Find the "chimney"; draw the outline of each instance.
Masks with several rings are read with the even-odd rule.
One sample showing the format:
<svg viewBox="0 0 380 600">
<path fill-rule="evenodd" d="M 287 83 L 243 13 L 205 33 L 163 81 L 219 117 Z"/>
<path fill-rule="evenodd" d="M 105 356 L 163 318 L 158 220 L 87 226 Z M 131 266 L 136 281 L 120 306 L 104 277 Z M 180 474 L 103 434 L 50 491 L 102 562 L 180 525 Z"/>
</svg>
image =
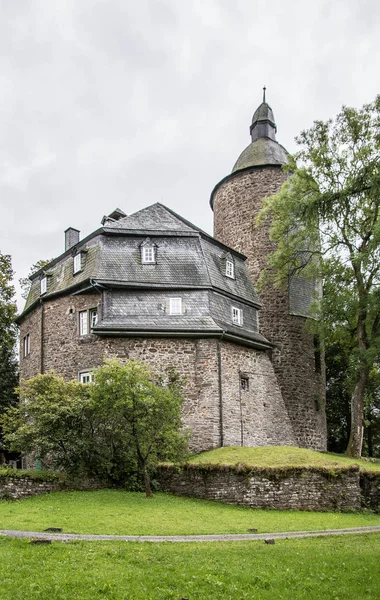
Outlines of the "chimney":
<svg viewBox="0 0 380 600">
<path fill-rule="evenodd" d="M 65 234 L 65 251 L 69 250 L 71 248 L 76 245 L 79 241 L 80 235 L 80 231 L 74 228 L 70 227 L 64 232 Z"/>
</svg>

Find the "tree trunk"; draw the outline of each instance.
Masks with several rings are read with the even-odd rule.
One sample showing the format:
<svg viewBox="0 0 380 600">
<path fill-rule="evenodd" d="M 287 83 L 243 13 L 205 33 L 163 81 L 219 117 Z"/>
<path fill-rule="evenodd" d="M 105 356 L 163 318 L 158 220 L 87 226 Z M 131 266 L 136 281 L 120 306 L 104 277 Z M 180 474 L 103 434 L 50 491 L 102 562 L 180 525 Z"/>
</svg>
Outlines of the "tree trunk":
<svg viewBox="0 0 380 600">
<path fill-rule="evenodd" d="M 368 451 L 368 455 L 369 457 L 373 457 L 373 425 L 371 421 L 367 429 L 367 437 Z"/>
<path fill-rule="evenodd" d="M 365 389 L 368 378 L 368 368 L 365 366 L 361 366 L 358 377 L 351 400 L 351 429 L 350 436 L 346 453 L 349 456 L 353 458 L 360 458 L 362 450 L 364 427 L 364 401 Z"/>
<path fill-rule="evenodd" d="M 366 330 L 366 312 L 363 308 L 359 313 L 357 330 L 358 340 L 358 344 L 360 355 L 360 365 L 354 390 L 351 399 L 351 427 L 350 436 L 346 452 L 347 455 L 353 458 L 360 458 L 362 451 L 364 428 L 364 405 L 365 391 L 369 376 L 369 368 L 367 362 L 366 352 L 368 348 Z"/>
<path fill-rule="evenodd" d="M 146 495 L 146 497 L 151 497 L 153 496 L 151 488 L 150 476 L 148 470 L 146 466 L 146 464 L 144 464 L 143 472 L 144 476 L 144 480 Z"/>
</svg>

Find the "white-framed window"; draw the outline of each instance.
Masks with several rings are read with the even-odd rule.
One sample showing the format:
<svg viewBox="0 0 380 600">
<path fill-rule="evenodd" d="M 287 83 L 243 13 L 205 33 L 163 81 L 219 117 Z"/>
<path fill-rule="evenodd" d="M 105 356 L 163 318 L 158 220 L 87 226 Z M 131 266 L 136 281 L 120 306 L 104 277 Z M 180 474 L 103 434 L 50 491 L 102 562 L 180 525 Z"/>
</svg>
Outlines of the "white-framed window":
<svg viewBox="0 0 380 600">
<path fill-rule="evenodd" d="M 40 294 L 42 295 L 46 293 L 47 289 L 47 278 L 45 275 L 40 281 Z"/>
<path fill-rule="evenodd" d="M 80 252 L 74 256 L 73 263 L 73 274 L 75 274 L 81 271 L 82 267 L 82 256 Z"/>
<path fill-rule="evenodd" d="M 150 264 L 155 263 L 155 247 L 153 246 L 142 246 L 142 263 L 145 264 Z"/>
<path fill-rule="evenodd" d="M 98 319 L 98 315 L 97 308 L 96 308 L 89 310 L 90 316 L 90 328 L 92 328 L 97 325 Z"/>
<path fill-rule="evenodd" d="M 30 334 L 28 333 L 23 339 L 23 356 L 25 357 L 29 355 L 30 353 Z"/>
<path fill-rule="evenodd" d="M 82 383 L 90 383 L 94 381 L 94 377 L 92 372 L 90 371 L 83 371 L 78 374 L 79 381 Z"/>
<path fill-rule="evenodd" d="M 227 259 L 226 262 L 226 269 L 225 273 L 227 277 L 234 279 L 235 276 L 234 271 L 234 264 L 231 260 Z"/>
<path fill-rule="evenodd" d="M 170 298 L 169 309 L 169 313 L 173 315 L 177 315 L 182 314 L 182 298 L 178 297 L 180 298 Z"/>
<path fill-rule="evenodd" d="M 232 322 L 233 324 L 241 326 L 242 324 L 242 309 L 236 308 L 237 307 L 232 307 Z"/>
<path fill-rule="evenodd" d="M 89 333 L 88 320 L 88 312 L 89 311 L 85 310 L 79 312 L 79 330 L 80 336 L 83 336 L 88 334 Z"/>
</svg>

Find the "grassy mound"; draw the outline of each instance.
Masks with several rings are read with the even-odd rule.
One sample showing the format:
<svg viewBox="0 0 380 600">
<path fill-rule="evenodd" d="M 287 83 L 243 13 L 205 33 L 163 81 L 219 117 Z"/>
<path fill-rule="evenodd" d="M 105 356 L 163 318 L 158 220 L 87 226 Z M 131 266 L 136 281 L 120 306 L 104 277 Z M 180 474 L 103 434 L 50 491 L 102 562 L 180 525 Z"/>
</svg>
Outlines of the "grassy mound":
<svg viewBox="0 0 380 600">
<path fill-rule="evenodd" d="M 329 469 L 349 467 L 353 465 L 358 465 L 362 471 L 380 471 L 380 461 L 376 462 L 371 462 L 364 460 L 352 459 L 342 455 L 324 452 L 319 452 L 302 448 L 286 446 L 266 446 L 264 447 L 228 447 L 220 448 L 199 454 L 190 458 L 189 463 L 203 465 L 224 465 L 229 466 L 240 465 L 244 465 L 248 467 L 269 468 L 292 468 L 296 467 Z"/>
<path fill-rule="evenodd" d="M 369 513 L 338 513 L 268 510 L 252 509 L 248 507 L 229 505 L 216 502 L 182 497 L 177 497 L 162 493 L 156 493 L 153 498 L 146 498 L 143 493 L 128 492 L 121 490 L 100 490 L 88 492 L 60 492 L 38 496 L 11 502 L 0 499 L 0 529 L 14 529 L 30 531 L 41 531 L 50 527 L 59 527 L 66 533 L 79 533 L 137 535 L 178 535 L 230 533 L 246 533 L 252 528 L 257 528 L 259 532 L 296 531 L 335 529 L 376 525 L 380 525 L 380 516 Z"/>
</svg>

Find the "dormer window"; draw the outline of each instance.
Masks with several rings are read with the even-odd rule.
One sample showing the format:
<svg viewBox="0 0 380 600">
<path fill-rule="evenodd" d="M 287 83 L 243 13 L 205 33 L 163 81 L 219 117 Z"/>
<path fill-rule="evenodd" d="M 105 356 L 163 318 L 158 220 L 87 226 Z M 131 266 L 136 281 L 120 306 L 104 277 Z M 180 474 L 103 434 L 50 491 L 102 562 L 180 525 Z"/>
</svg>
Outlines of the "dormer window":
<svg viewBox="0 0 380 600">
<path fill-rule="evenodd" d="M 227 277 L 234 279 L 235 276 L 234 271 L 234 264 L 231 259 L 227 259 L 226 262 L 226 269 L 225 273 Z"/>
<path fill-rule="evenodd" d="M 157 247 L 148 237 L 140 246 L 141 254 L 141 258 L 142 264 L 155 264 L 156 262 L 156 251 Z"/>
<path fill-rule="evenodd" d="M 182 314 L 182 298 L 178 297 L 179 298 L 170 298 L 169 311 L 170 315 L 178 315 Z"/>
<path fill-rule="evenodd" d="M 73 263 L 73 274 L 75 274 L 81 271 L 82 269 L 82 256 L 80 252 L 74 256 Z"/>
<path fill-rule="evenodd" d="M 142 262 L 145 263 L 154 263 L 155 261 L 155 250 L 153 246 L 147 246 L 142 248 Z"/>
<path fill-rule="evenodd" d="M 241 326 L 242 324 L 242 309 L 236 308 L 237 307 L 232 307 L 232 322 L 233 324 Z"/>
<path fill-rule="evenodd" d="M 40 281 L 40 294 L 42 295 L 46 293 L 47 291 L 47 278 L 45 275 Z"/>
<path fill-rule="evenodd" d="M 221 263 L 221 269 L 224 275 L 229 278 L 234 279 L 235 279 L 235 263 L 234 258 L 229 251 L 221 257 L 222 262 Z"/>
</svg>

